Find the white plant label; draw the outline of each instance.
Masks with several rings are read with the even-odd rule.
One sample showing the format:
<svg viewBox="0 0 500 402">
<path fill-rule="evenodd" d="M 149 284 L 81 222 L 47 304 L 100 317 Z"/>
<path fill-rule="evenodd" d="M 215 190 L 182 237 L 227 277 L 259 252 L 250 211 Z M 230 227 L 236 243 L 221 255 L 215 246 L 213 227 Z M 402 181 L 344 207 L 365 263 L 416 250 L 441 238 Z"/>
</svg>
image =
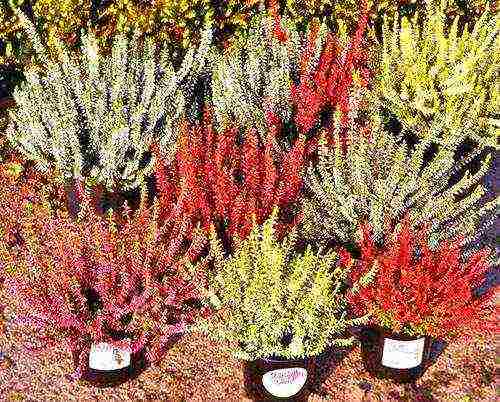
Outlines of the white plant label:
<svg viewBox="0 0 500 402">
<path fill-rule="evenodd" d="M 104 342 L 96 344 L 92 344 L 89 355 L 89 367 L 94 370 L 111 371 L 124 368 L 130 365 L 130 351 L 125 349 L 121 349 Z"/>
<path fill-rule="evenodd" d="M 277 369 L 264 374 L 262 380 L 263 385 L 268 392 L 274 396 L 283 398 L 292 396 L 298 393 L 302 388 L 306 382 L 307 378 L 307 370 L 303 368 L 295 367 L 293 368 Z"/>
<path fill-rule="evenodd" d="M 425 336 L 416 340 L 410 341 L 403 341 L 385 338 L 384 340 L 384 344 L 382 360 L 382 365 L 390 368 L 401 369 L 408 369 L 416 367 L 421 364 L 422 360 L 425 341 Z"/>
</svg>

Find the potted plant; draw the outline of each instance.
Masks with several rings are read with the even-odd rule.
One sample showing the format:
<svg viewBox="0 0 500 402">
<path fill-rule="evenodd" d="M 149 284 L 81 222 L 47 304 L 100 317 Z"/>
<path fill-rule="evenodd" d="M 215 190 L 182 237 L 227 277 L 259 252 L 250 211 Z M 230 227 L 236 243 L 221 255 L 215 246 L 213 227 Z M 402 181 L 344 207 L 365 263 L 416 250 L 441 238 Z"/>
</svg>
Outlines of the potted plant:
<svg viewBox="0 0 500 402">
<path fill-rule="evenodd" d="M 315 359 L 328 345 L 349 346 L 355 339 L 343 337 L 348 327 L 366 322 L 366 317 L 351 318 L 347 316 L 347 301 L 343 293 L 347 270 L 338 264 L 339 258 L 334 251 L 313 251 L 309 245 L 301 255 L 294 251 L 297 235 L 294 230 L 281 243 L 275 240 L 274 229 L 277 213 L 277 207 L 263 225 L 255 225 L 247 239 L 237 243 L 234 254 L 225 258 L 220 240 L 212 229 L 210 251 L 204 262 L 191 269 L 199 269 L 200 265 L 207 274 L 207 296 L 218 312 L 210 319 L 203 320 L 195 327 L 218 341 L 228 340 L 234 342 L 230 350 L 234 357 L 245 360 L 245 386 L 248 396 L 256 400 L 305 400 L 315 380 Z"/>
<path fill-rule="evenodd" d="M 5 284 L 8 293 L 17 303 L 18 315 L 13 323 L 35 326 L 40 343 L 39 352 L 61 342 L 66 344 L 74 358 L 76 369 L 71 378 L 82 379 L 99 386 L 116 385 L 138 374 L 149 364 L 157 361 L 164 351 L 165 344 L 172 336 L 183 332 L 197 311 L 185 304 L 197 296 L 195 288 L 177 269 L 183 260 L 171 258 L 174 248 L 165 242 L 165 228 L 156 224 L 156 208 L 149 210 L 144 208 L 132 217 L 130 211 L 120 226 L 111 219 L 101 218 L 91 209 L 87 197 L 78 221 L 73 221 L 67 212 L 52 214 L 41 204 L 32 204 L 18 226 L 19 242 L 11 247 L 2 241 L 0 245 L 0 262 L 6 275 Z M 201 240 L 197 239 L 191 244 L 198 247 Z"/>
<path fill-rule="evenodd" d="M 377 248 L 373 242 L 371 230 L 365 225 L 362 231 L 361 256 L 351 273 L 351 279 L 355 280 L 361 275 L 367 275 L 374 280 L 368 285 L 354 286 L 355 293 L 348 295 L 349 302 L 357 314 L 367 313 L 371 315 L 371 326 L 366 327 L 362 333 L 362 348 L 366 369 L 378 377 L 388 377 L 399 383 L 412 382 L 419 378 L 430 365 L 430 350 L 434 341 L 448 342 L 458 336 L 471 336 L 474 332 L 498 328 L 493 315 L 491 303 L 496 289 L 492 287 L 480 293 L 477 289 L 482 285 L 489 266 L 488 260 L 489 250 L 485 249 L 474 253 L 467 258 L 461 257 L 461 241 L 447 241 L 439 243 L 432 249 L 428 244 L 427 231 L 413 232 L 407 218 L 394 236 L 381 248 Z"/>
</svg>

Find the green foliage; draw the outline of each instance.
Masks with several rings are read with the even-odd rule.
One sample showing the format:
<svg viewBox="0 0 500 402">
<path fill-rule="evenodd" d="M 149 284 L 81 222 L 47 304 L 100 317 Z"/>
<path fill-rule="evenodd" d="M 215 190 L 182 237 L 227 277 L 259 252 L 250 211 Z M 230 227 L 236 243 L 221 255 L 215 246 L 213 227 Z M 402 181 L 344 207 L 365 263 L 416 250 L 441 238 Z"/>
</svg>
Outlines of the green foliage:
<svg viewBox="0 0 500 402">
<path fill-rule="evenodd" d="M 308 22 L 314 18 L 318 18 L 333 28 L 337 28 L 341 24 L 346 24 L 352 33 L 355 29 L 357 20 L 359 19 L 360 2 L 357 0 L 286 0 L 285 5 L 284 14 L 289 16 L 293 22 L 300 26 L 306 26 Z M 369 7 L 373 6 L 374 1 L 367 1 Z"/>
<path fill-rule="evenodd" d="M 442 0 L 438 6 L 436 0 L 428 1 L 422 25 L 417 22 L 418 16 L 411 20 L 405 17 L 399 23 L 397 17 L 391 26 L 386 22 L 383 27 L 383 43 L 380 50 L 381 66 L 377 90 L 383 104 L 396 116 L 406 129 L 413 130 L 421 139 L 438 134 L 439 141 L 447 146 L 455 146 L 468 136 L 483 146 L 495 146 L 500 129 L 500 81 L 498 73 L 500 62 L 500 52 L 494 50 L 500 48 L 500 17 L 486 10 L 470 30 L 466 23 L 462 33 L 459 29 L 457 15 L 448 31 L 445 23 L 447 0 Z"/>
<path fill-rule="evenodd" d="M 47 46 L 50 48 L 57 48 L 57 40 L 62 40 L 68 44 L 75 42 L 79 32 L 82 28 L 86 28 L 90 15 L 92 1 L 78 0 L 36 0 L 33 5 L 33 11 L 34 15 L 40 22 L 41 29 L 46 35 Z"/>
<path fill-rule="evenodd" d="M 213 263 L 216 273 L 208 276 L 212 302 L 221 307 L 226 315 L 222 323 L 204 321 L 199 327 L 218 340 L 227 340 L 240 343 L 231 350 L 236 357 L 248 360 L 273 356 L 302 357 L 320 354 L 329 343 L 346 346 L 352 343 L 352 338 L 344 339 L 346 329 L 350 326 L 363 324 L 368 317 L 348 318 L 346 300 L 342 288 L 348 273 L 348 268 L 339 266 L 336 252 L 315 252 L 308 246 L 303 254 L 295 254 L 296 232 L 292 232 L 281 244 L 275 240 L 273 227 L 277 214 L 276 208 L 271 217 L 261 226 L 255 226 L 248 239 L 240 244 L 232 256 L 224 259 L 221 243 L 213 232 L 211 239 L 211 249 L 208 257 Z M 283 337 L 290 334 L 294 335 L 288 345 L 282 342 Z"/>
<path fill-rule="evenodd" d="M 99 15 L 102 20 L 109 21 L 105 29 L 119 33 L 125 33 L 133 27 L 143 32 L 154 35 L 161 40 L 167 40 L 171 42 L 179 42 L 185 48 L 199 37 L 199 33 L 203 25 L 208 23 L 213 24 L 217 35 L 221 41 L 227 38 L 225 32 L 242 32 L 246 27 L 247 21 L 252 12 L 257 8 L 260 0 L 231 0 L 220 2 L 209 0 L 159 0 L 148 4 L 123 0 L 117 0 L 103 8 Z"/>
<path fill-rule="evenodd" d="M 428 223 L 434 242 L 460 234 L 466 236 L 466 241 L 472 239 L 480 219 L 496 206 L 495 200 L 484 203 L 485 188 L 478 182 L 487 171 L 491 160 L 491 154 L 477 173 L 472 175 L 468 172 L 456 184 L 450 184 L 450 174 L 464 166 L 470 159 L 454 162 L 454 150 L 441 145 L 430 162 L 425 156 L 433 137 L 421 141 L 412 149 L 381 128 L 381 121 L 377 118 L 373 118 L 371 136 L 359 136 L 357 128 L 350 125 L 347 140 L 349 145 L 344 156 L 337 131 L 335 145 L 329 150 L 323 143 L 320 148 L 318 166 L 309 168 L 304 182 L 311 195 L 304 200 L 304 218 L 301 229 L 304 238 L 325 241 L 333 240 L 344 243 L 355 243 L 361 241 L 358 225 L 366 219 L 373 229 L 374 237 L 377 242 L 384 242 L 384 234 L 391 233 L 406 213 L 410 216 L 412 230 L 417 230 Z"/>
<path fill-rule="evenodd" d="M 259 4 L 260 0 L 232 0 L 220 2 L 209 0 L 160 0 L 152 2 L 144 2 L 124 0 L 113 0 L 101 5 L 94 6 L 91 1 L 77 0 L 37 0 L 33 6 L 34 15 L 40 19 L 41 28 L 46 35 L 48 47 L 53 47 L 58 39 L 71 43 L 75 42 L 81 29 L 91 28 L 95 33 L 101 48 L 107 48 L 111 38 L 119 34 L 128 34 L 136 30 L 153 37 L 158 41 L 164 41 L 187 48 L 200 39 L 200 33 L 204 25 L 213 24 L 221 40 L 227 39 L 228 33 L 240 33 L 244 31 L 247 21 Z"/>
<path fill-rule="evenodd" d="M 91 34 L 83 36 L 83 54 L 71 54 L 61 42 L 57 42 L 59 61 L 50 58 L 34 28 L 24 15 L 19 14 L 40 61 L 45 66 L 43 74 L 32 68 L 25 69 L 26 82 L 14 91 L 14 98 L 18 107 L 10 112 L 12 121 L 7 134 L 11 143 L 43 170 L 54 167 L 67 179 L 85 178 L 105 185 L 110 189 L 126 189 L 138 187 L 145 175 L 151 173 L 153 161 L 146 159 L 152 140 L 158 141 L 163 154 L 170 154 L 175 147 L 177 122 L 182 117 L 185 100 L 180 86 L 185 78 L 195 79 L 203 68 L 211 37 L 210 29 L 204 30 L 203 39 L 198 50 L 189 49 L 180 68 L 175 72 L 167 47 L 157 48 L 151 38 L 141 41 L 137 32 L 131 40 L 121 34 L 115 38 L 111 55 L 102 56 L 98 51 L 95 37 Z"/>
</svg>

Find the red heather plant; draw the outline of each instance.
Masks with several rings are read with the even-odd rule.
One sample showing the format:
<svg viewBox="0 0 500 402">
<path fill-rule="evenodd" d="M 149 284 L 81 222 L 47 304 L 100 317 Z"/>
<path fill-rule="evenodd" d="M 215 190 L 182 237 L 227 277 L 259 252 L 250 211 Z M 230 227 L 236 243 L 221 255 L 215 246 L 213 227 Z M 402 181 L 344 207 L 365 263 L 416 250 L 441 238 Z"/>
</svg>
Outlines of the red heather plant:
<svg viewBox="0 0 500 402">
<path fill-rule="evenodd" d="M 339 48 L 338 40 L 332 33 L 328 34 L 326 43 L 319 60 L 317 67 L 311 71 L 308 67 L 318 35 L 318 25 L 311 29 L 307 44 L 300 60 L 300 80 L 298 85 L 292 84 L 291 92 L 296 111 L 295 122 L 300 133 L 306 133 L 317 124 L 321 112 L 328 109 L 332 111 L 339 110 L 345 125 L 349 106 L 349 96 L 355 69 L 359 69 L 363 77 L 363 84 L 366 85 L 366 80 L 369 74 L 368 70 L 364 65 L 366 58 L 366 52 L 361 51 L 362 39 L 368 22 L 368 12 L 365 0 L 361 1 L 362 14 L 355 32 L 347 48 L 343 50 Z"/>
<path fill-rule="evenodd" d="M 160 358 L 166 341 L 174 334 L 184 331 L 196 312 L 182 303 L 197 297 L 196 286 L 180 273 L 180 267 L 197 252 L 204 243 L 204 236 L 197 233 L 187 252 L 175 259 L 178 239 L 170 237 L 167 226 L 158 227 L 156 223 L 157 209 L 142 209 L 132 217 L 129 211 L 122 225 L 98 216 L 90 207 L 88 197 L 76 222 L 66 212 L 53 214 L 41 205 L 34 204 L 29 214 L 24 214 L 20 229 L 22 243 L 10 248 L 4 241 L 0 242 L 0 268 L 6 275 L 6 289 L 24 315 L 18 316 L 13 323 L 34 326 L 40 330 L 37 334 L 43 345 L 32 352 L 40 351 L 60 342 L 65 343 L 79 363 L 71 378 L 78 379 L 87 363 L 91 342 L 107 342 L 120 347 L 128 346 L 133 354 L 145 348 L 147 360 L 152 363 Z M 131 339 L 129 346 L 124 344 L 123 336 Z"/>
<path fill-rule="evenodd" d="M 277 156 L 271 144 L 278 134 L 278 126 L 270 123 L 265 144 L 260 144 L 256 131 L 251 128 L 246 131 L 243 144 L 238 143 L 239 132 L 235 126 L 216 132 L 213 127 L 211 111 L 205 110 L 202 126 L 198 125 L 188 127 L 187 123 L 182 126 L 179 141 L 179 148 L 174 162 L 167 166 L 161 158 L 157 150 L 153 150 L 157 162 L 155 170 L 160 197 L 161 219 L 185 222 L 189 218 L 189 227 L 200 223 L 202 228 L 208 233 L 210 225 L 223 226 L 229 239 L 246 239 L 252 228 L 252 216 L 255 215 L 257 224 L 261 224 L 271 214 L 273 206 L 290 207 L 297 199 L 302 181 L 301 173 L 304 162 L 305 137 L 301 135 L 289 150 Z M 300 218 L 295 216 L 292 225 Z"/>
<path fill-rule="evenodd" d="M 465 261 L 461 261 L 460 252 L 460 241 L 441 242 L 435 250 L 428 247 L 426 231 L 417 233 L 411 232 L 409 222 L 405 220 L 400 230 L 388 244 L 381 248 L 375 246 L 370 230 L 364 225 L 360 260 L 354 263 L 355 267 L 352 271 L 352 280 L 356 281 L 363 274 L 371 271 L 371 276 L 374 281 L 370 284 L 364 283 L 358 292 L 349 296 L 349 301 L 356 312 L 370 312 L 375 323 L 383 327 L 410 335 L 426 335 L 449 340 L 456 336 L 470 336 L 473 332 L 498 330 L 498 324 L 494 314 L 497 310 L 492 305 L 496 290 L 493 286 L 481 295 L 477 295 L 477 289 L 482 285 L 489 267 L 489 250 L 485 249 L 475 253 Z"/>
</svg>

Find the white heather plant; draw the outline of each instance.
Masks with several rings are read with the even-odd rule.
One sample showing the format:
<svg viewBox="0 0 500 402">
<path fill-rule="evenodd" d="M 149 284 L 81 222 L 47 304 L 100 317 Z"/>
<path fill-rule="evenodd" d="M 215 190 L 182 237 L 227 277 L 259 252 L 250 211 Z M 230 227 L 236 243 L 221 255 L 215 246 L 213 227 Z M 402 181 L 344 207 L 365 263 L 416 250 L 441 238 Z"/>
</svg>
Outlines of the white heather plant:
<svg viewBox="0 0 500 402">
<path fill-rule="evenodd" d="M 400 24 L 396 18 L 391 26 L 386 20 L 383 28 L 383 43 L 380 49 L 381 68 L 377 84 L 377 92 L 384 106 L 396 116 L 404 128 L 412 131 L 422 138 L 438 133 L 440 141 L 450 146 L 456 146 L 468 137 L 479 143 L 480 147 L 488 146 L 495 147 L 500 130 L 500 16 L 486 10 L 472 27 L 465 26 L 461 32 L 458 26 L 458 15 L 449 28 L 445 25 L 447 0 L 427 0 L 422 25 L 418 21 L 418 15 L 411 19 L 403 17 Z"/>
<path fill-rule="evenodd" d="M 366 220 L 373 229 L 374 241 L 383 243 L 387 234 L 393 231 L 405 214 L 409 214 L 412 230 L 417 230 L 425 224 L 430 225 L 432 243 L 458 235 L 465 235 L 465 240 L 470 245 L 478 234 L 478 228 L 481 218 L 488 217 L 497 204 L 497 200 L 484 202 L 485 187 L 479 181 L 489 169 L 491 154 L 477 173 L 472 176 L 468 171 L 461 180 L 450 186 L 449 179 L 451 173 L 459 169 L 468 162 L 470 157 L 455 163 L 453 149 L 441 145 L 431 161 L 424 162 L 424 154 L 435 137 L 430 137 L 417 143 L 414 149 L 409 149 L 405 141 L 398 141 L 393 135 L 382 129 L 380 120 L 374 112 L 372 121 L 371 134 L 362 136 L 350 124 L 347 136 L 348 150 L 343 154 L 338 131 L 334 132 L 336 144 L 329 149 L 321 140 L 318 166 L 310 166 L 304 179 L 307 195 L 303 201 L 304 218 L 300 228 L 301 236 L 310 241 L 348 243 L 352 244 L 360 241 L 359 224 Z M 490 218 L 485 225 L 493 223 Z"/>
<path fill-rule="evenodd" d="M 293 74 L 298 74 L 300 56 L 308 34 L 300 34 L 297 28 L 289 18 L 282 17 L 280 21 L 281 29 L 286 32 L 288 38 L 286 42 L 281 42 L 274 33 L 275 19 L 267 12 L 262 12 L 253 18 L 246 36 L 238 39 L 232 46 L 223 52 L 217 51 L 212 52 L 213 73 L 212 80 L 212 102 L 217 123 L 223 127 L 235 119 L 245 127 L 255 126 L 263 139 L 268 127 L 265 120 L 265 103 L 283 122 L 291 119 L 291 87 Z M 323 23 L 320 27 L 313 57 L 311 57 L 308 68 L 312 69 L 318 62 L 326 38 L 327 26 Z"/>
<path fill-rule="evenodd" d="M 277 207 L 271 216 L 263 225 L 255 226 L 248 238 L 239 244 L 233 255 L 225 258 L 221 243 L 212 230 L 210 253 L 201 269 L 207 269 L 207 261 L 212 262 L 214 271 L 208 274 L 208 294 L 213 305 L 220 309 L 224 318 L 206 319 L 195 327 L 216 340 L 234 342 L 230 350 L 236 358 L 247 360 L 277 356 L 288 358 L 300 358 L 321 354 L 328 345 L 349 346 L 353 341 L 352 337 L 345 338 L 348 327 L 365 324 L 369 317 L 348 317 L 345 293 L 345 282 L 350 268 L 340 265 L 338 255 L 333 251 L 313 251 L 309 245 L 304 252 L 299 254 L 294 251 L 298 234 L 293 232 L 281 242 L 276 241 L 273 228 L 277 214 Z M 372 273 L 368 273 L 359 280 L 366 282 Z M 288 345 L 283 339 L 292 335 Z"/>
<path fill-rule="evenodd" d="M 188 50 L 179 69 L 175 72 L 167 46 L 157 47 L 151 38 L 140 39 L 138 31 L 131 40 L 122 35 L 115 36 L 111 56 L 98 54 L 96 39 L 91 33 L 82 36 L 82 54 L 73 54 L 61 43 L 57 43 L 59 60 L 50 59 L 32 24 L 20 11 L 16 10 L 40 59 L 45 67 L 44 71 L 25 70 L 26 82 L 14 91 L 14 98 L 18 106 L 10 113 L 12 121 L 8 131 L 8 138 L 13 145 L 42 170 L 55 167 L 65 179 L 89 179 L 93 182 L 103 184 L 109 189 L 119 188 L 125 190 L 139 187 L 145 176 L 152 171 L 153 161 L 146 157 L 153 139 L 159 143 L 161 152 L 168 156 L 173 154 L 176 141 L 176 127 L 184 112 L 185 99 L 180 86 L 187 80 L 194 80 L 203 70 L 211 41 L 211 29 L 207 28 L 203 33 L 199 48 Z"/>
</svg>

